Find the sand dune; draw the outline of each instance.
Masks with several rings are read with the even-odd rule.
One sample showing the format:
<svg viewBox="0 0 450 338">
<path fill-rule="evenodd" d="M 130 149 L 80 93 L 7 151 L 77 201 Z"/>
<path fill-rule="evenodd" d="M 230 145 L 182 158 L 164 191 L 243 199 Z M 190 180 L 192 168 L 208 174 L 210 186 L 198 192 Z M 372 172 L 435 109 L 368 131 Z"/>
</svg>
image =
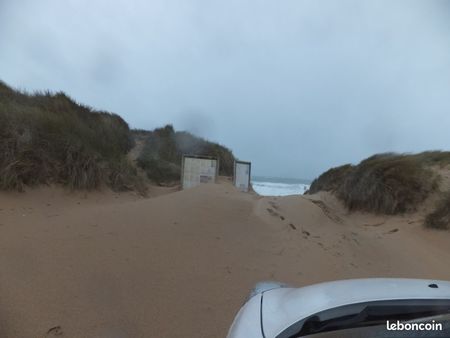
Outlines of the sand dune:
<svg viewBox="0 0 450 338">
<path fill-rule="evenodd" d="M 421 227 L 421 215 L 385 218 L 361 214 L 349 215 L 332 196 L 324 194 L 305 197 L 300 196 L 272 198 L 237 192 L 228 182 L 212 185 L 206 185 L 186 191 L 153 190 L 155 198 L 144 199 L 131 194 L 69 194 L 51 188 L 22 194 L 0 193 L 0 337 L 7 337 L 224 337 L 233 318 L 252 286 L 260 280 L 278 280 L 299 286 L 322 281 L 355 277 L 388 276 L 450 279 L 449 233 L 426 230 Z"/>
</svg>

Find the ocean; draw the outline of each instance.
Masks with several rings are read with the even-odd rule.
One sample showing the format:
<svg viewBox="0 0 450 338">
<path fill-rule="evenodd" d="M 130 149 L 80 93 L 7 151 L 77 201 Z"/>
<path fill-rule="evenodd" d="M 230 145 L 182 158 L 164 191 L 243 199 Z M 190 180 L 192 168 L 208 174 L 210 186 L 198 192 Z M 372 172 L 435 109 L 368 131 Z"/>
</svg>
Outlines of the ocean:
<svg viewBox="0 0 450 338">
<path fill-rule="evenodd" d="M 252 184 L 253 188 L 259 195 L 266 196 L 283 196 L 303 194 L 307 190 L 309 189 L 311 181 L 303 179 L 282 178 L 272 177 L 256 176 L 252 176 Z"/>
</svg>

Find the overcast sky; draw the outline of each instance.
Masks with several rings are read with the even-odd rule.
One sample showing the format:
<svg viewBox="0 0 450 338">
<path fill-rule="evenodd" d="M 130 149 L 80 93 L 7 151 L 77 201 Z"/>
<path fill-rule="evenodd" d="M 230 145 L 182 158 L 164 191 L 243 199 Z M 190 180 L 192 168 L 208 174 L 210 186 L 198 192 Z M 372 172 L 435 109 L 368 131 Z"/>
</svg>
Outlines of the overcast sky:
<svg viewBox="0 0 450 338">
<path fill-rule="evenodd" d="M 0 0 L 0 79 L 15 87 L 32 91 L 40 89 L 62 90 L 78 101 L 97 108 L 118 113 L 134 128 L 152 129 L 169 123 L 230 147 L 240 159 L 252 161 L 254 174 L 290 177 L 313 178 L 329 167 L 360 160 L 375 153 L 390 151 L 406 152 L 450 148 L 450 1 L 407 1 L 234 0 L 102 0 Z"/>
</svg>

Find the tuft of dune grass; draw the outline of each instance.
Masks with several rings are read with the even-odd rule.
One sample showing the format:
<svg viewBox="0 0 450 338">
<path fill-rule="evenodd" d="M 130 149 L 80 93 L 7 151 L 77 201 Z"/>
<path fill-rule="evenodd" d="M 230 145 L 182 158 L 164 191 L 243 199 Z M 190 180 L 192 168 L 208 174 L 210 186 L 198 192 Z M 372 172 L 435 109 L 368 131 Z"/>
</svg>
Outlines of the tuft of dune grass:
<svg viewBox="0 0 450 338">
<path fill-rule="evenodd" d="M 424 225 L 429 228 L 440 229 L 450 229 L 450 193 L 447 193 L 437 204 L 435 209 L 425 217 Z"/>
<path fill-rule="evenodd" d="M 415 211 L 419 204 L 425 200 L 437 187 L 437 177 L 434 176 L 431 170 L 424 165 L 423 161 L 416 157 L 407 155 L 387 154 L 382 154 L 371 157 L 363 161 L 350 171 L 340 186 L 337 192 L 338 197 L 343 201 L 349 210 L 360 210 L 378 213 L 389 214 L 395 214 Z"/>
<path fill-rule="evenodd" d="M 133 145 L 133 139 L 127 123 L 117 115 L 106 112 L 96 111 L 89 107 L 79 104 L 63 93 L 38 92 L 33 94 L 17 91 L 0 81 L 0 190 L 22 190 L 27 186 L 56 183 L 75 189 L 96 189 L 103 185 L 108 186 L 115 190 L 132 190 L 145 191 L 144 183 L 138 176 L 136 171 L 126 159 L 126 155 Z"/>
<path fill-rule="evenodd" d="M 353 165 L 348 164 L 338 167 L 332 168 L 325 172 L 317 178 L 312 182 L 309 189 L 307 193 L 312 194 L 322 191 L 335 192 L 339 187 L 342 183 L 347 174 L 353 169 Z"/>
<path fill-rule="evenodd" d="M 416 154 L 401 154 L 389 153 L 375 155 L 364 160 L 357 165 L 347 165 L 329 170 L 317 178 L 311 185 L 310 193 L 321 191 L 333 191 L 339 199 L 343 201 L 346 207 L 351 211 L 356 210 L 385 214 L 398 214 L 413 211 L 433 192 L 438 188 L 438 178 L 429 167 L 436 165 L 445 165 L 450 163 L 450 153 L 435 151 Z"/>
</svg>

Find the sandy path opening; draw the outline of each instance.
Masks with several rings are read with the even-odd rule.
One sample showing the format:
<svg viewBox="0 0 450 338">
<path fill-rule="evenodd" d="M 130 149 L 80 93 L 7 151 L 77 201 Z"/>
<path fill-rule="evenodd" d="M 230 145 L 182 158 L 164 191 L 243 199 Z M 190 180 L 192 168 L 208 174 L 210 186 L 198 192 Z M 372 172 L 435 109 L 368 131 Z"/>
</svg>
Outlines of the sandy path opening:
<svg viewBox="0 0 450 338">
<path fill-rule="evenodd" d="M 408 217 L 385 220 L 366 215 L 347 215 L 330 196 L 314 196 L 324 204 L 302 197 L 262 198 L 253 194 L 238 193 L 228 182 L 212 185 L 207 185 L 150 199 L 139 198 L 75 204 L 67 202 L 61 197 L 58 205 L 46 205 L 45 197 L 17 199 L 1 194 L 0 219 L 0 337 L 50 337 L 60 332 L 64 337 L 224 337 L 234 316 L 253 285 L 260 280 L 278 280 L 299 286 L 322 281 L 355 277 L 386 276 L 450 279 L 449 254 L 446 248 L 449 238 L 448 233 L 426 231 Z"/>
</svg>

